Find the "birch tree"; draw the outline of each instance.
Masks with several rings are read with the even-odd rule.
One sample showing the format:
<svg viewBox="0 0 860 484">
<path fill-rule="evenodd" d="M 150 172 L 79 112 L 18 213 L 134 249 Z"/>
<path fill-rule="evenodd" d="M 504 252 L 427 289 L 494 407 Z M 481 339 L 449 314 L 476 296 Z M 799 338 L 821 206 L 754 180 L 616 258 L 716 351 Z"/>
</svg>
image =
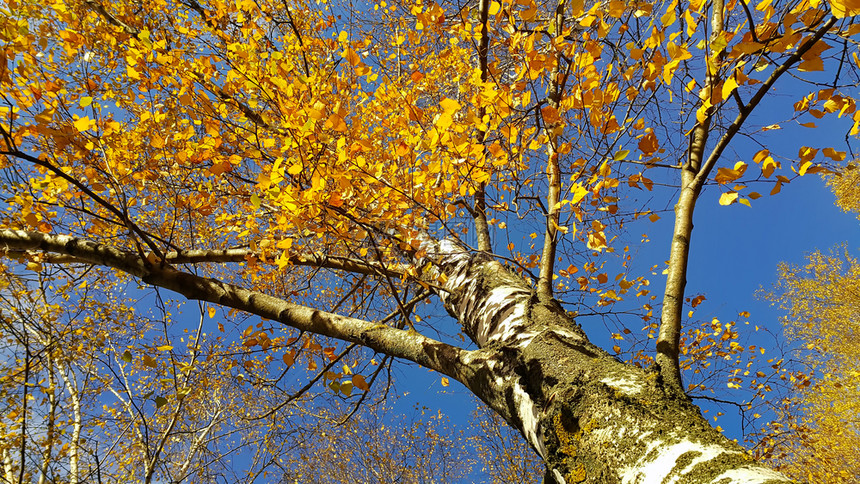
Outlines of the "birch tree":
<svg viewBox="0 0 860 484">
<path fill-rule="evenodd" d="M 796 176 L 825 171 L 847 153 L 828 145 L 770 146 L 767 139 L 785 123 L 814 130 L 818 121 L 856 136 L 860 115 L 852 96 L 857 83 L 855 3 L 702 0 L 658 2 L 515 1 L 334 3 L 297 0 L 182 1 L 12 0 L 2 9 L 0 73 L 4 204 L 0 248 L 17 271 L 42 272 L 59 266 L 72 280 L 112 282 L 128 297 L 145 288 L 199 304 L 200 330 L 184 335 L 167 302 L 161 332 L 145 345 L 114 346 L 112 365 L 154 374 L 113 394 L 134 438 L 124 473 L 145 480 L 191 478 L 180 454 L 197 460 L 198 478 L 206 481 L 230 452 L 211 439 L 212 432 L 254 435 L 248 474 L 230 478 L 281 475 L 279 453 L 289 445 L 289 414 L 303 409 L 293 397 L 322 384 L 357 406 L 380 383 L 378 372 L 393 360 L 414 362 L 464 386 L 519 433 L 546 465 L 546 480 L 554 482 L 789 482 L 710 426 L 687 395 L 680 364 L 688 266 L 694 262 L 693 212 L 706 186 L 720 193 L 720 204 L 753 203 L 762 185 L 775 195 Z M 625 363 L 591 340 L 579 324 L 588 314 L 625 316 L 655 333 L 651 366 Z M 651 294 L 649 276 L 632 255 L 643 231 L 674 205 L 674 223 L 664 294 Z M 300 365 L 312 374 L 306 387 L 288 390 L 283 376 Z M 778 115 L 771 97 L 781 91 L 795 101 L 787 120 Z M 137 402 L 154 402 L 158 421 L 144 426 Z M 231 400 L 233 421 L 206 405 Z M 203 339 L 223 345 L 201 361 Z"/>
</svg>

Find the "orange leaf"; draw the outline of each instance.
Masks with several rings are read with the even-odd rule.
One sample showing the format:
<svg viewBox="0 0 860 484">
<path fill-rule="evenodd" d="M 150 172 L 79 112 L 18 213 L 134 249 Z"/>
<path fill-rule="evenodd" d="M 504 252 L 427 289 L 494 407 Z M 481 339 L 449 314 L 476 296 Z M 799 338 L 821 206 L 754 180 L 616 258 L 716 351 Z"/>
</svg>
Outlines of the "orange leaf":
<svg viewBox="0 0 860 484">
<path fill-rule="evenodd" d="M 770 195 L 774 195 L 778 194 L 781 190 L 782 183 L 781 181 L 777 181 L 773 189 L 771 190 Z"/>
<path fill-rule="evenodd" d="M 349 48 L 344 52 L 343 57 L 346 58 L 350 65 L 354 67 L 358 66 L 361 62 L 359 57 L 353 49 Z"/>
<path fill-rule="evenodd" d="M 155 368 L 157 367 L 157 363 L 155 359 L 148 355 L 143 355 L 143 356 L 142 360 L 144 365 L 151 368 Z"/>
<path fill-rule="evenodd" d="M 835 161 L 843 161 L 846 156 L 846 152 L 842 151 L 837 151 L 834 149 L 829 147 L 823 149 L 822 152 L 823 155 Z"/>
<path fill-rule="evenodd" d="M 360 390 L 364 391 L 368 391 L 370 388 L 364 376 L 360 375 L 354 375 L 352 379 L 354 386 Z"/>
<path fill-rule="evenodd" d="M 638 143 L 638 147 L 646 156 L 651 154 L 657 151 L 659 147 L 659 143 L 656 136 L 653 131 L 649 131 Z"/>
<path fill-rule="evenodd" d="M 553 124 L 557 123 L 560 119 L 557 109 L 551 106 L 546 106 L 541 109 L 541 113 L 546 124 Z"/>
</svg>

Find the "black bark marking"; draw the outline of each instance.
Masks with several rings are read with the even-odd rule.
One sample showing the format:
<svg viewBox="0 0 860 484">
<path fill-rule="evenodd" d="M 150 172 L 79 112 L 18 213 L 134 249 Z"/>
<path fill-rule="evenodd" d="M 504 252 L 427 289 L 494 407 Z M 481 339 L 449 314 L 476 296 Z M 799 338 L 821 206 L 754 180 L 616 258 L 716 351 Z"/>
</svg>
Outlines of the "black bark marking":
<svg viewBox="0 0 860 484">
<path fill-rule="evenodd" d="M 501 322 L 506 320 L 509 315 L 514 312 L 517 306 L 523 302 L 517 299 L 513 299 L 500 307 L 489 319 L 485 321 L 488 337 L 496 332 Z"/>
</svg>

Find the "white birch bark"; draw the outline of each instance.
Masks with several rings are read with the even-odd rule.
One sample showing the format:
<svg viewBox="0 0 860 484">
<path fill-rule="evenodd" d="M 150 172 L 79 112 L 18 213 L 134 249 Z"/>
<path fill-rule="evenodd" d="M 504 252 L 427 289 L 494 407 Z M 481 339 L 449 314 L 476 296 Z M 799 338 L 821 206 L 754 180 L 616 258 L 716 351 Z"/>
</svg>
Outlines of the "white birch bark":
<svg viewBox="0 0 860 484">
<path fill-rule="evenodd" d="M 427 253 L 417 266 L 430 262 L 433 268 L 424 276 L 435 284 L 443 281 L 439 299 L 480 349 L 468 351 L 427 338 L 417 333 L 292 304 L 251 290 L 186 273 L 92 241 L 33 232 L 1 230 L 0 245 L 8 250 L 50 252 L 125 271 L 152 285 L 170 289 L 190 299 L 204 300 L 245 311 L 303 330 L 359 343 L 391 356 L 411 360 L 457 379 L 520 431 L 548 465 L 548 478 L 558 483 L 772 483 L 791 482 L 788 478 L 754 462 L 742 448 L 713 429 L 691 402 L 666 387 L 659 372 L 624 364 L 588 341 L 583 332 L 555 301 L 541 301 L 526 281 L 484 254 L 472 254 L 455 241 L 424 236 L 420 253 Z"/>
</svg>

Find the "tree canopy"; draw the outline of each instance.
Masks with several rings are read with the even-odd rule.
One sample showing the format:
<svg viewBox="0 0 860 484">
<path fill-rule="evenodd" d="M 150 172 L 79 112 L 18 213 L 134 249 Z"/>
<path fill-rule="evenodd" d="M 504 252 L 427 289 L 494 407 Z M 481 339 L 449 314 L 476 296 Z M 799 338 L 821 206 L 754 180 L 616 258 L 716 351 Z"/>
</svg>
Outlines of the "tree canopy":
<svg viewBox="0 0 860 484">
<path fill-rule="evenodd" d="M 510 425 L 547 465 L 547 478 L 556 482 L 785 482 L 787 478 L 761 465 L 707 424 L 688 394 L 713 380 L 712 360 L 742 352 L 733 324 L 692 326 L 688 312 L 703 300 L 686 292 L 696 202 L 705 188 L 717 192 L 720 205 L 750 204 L 807 174 L 839 172 L 860 129 L 855 93 L 858 80 L 856 1 L 554 1 L 519 0 L 350 2 L 289 0 L 185 1 L 9 0 L 0 10 L 0 169 L 3 173 L 0 242 L 8 282 L 0 289 L 6 360 L 2 374 L 4 476 L 9 481 L 115 479 L 229 481 L 295 478 L 288 464 L 296 449 L 339 449 L 313 442 L 331 432 L 316 419 L 357 419 L 338 436 L 352 439 L 371 417 L 354 413 L 387 400 L 393 362 L 411 361 L 460 382 Z M 667 263 L 644 267 L 637 250 L 660 218 L 674 219 Z M 450 459 L 453 444 L 428 429 L 427 454 L 387 454 L 378 461 L 425 467 Z M 354 443 L 378 450 L 392 439 L 379 429 Z M 579 326 L 588 319 L 607 322 L 602 336 Z M 667 278 L 662 294 L 651 286 L 660 270 Z M 810 136 L 777 137 L 781 130 Z"/>
<path fill-rule="evenodd" d="M 780 463 L 785 470 L 800 479 L 812 482 L 853 482 L 860 473 L 857 464 L 857 450 L 860 446 L 860 429 L 857 425 L 860 401 L 856 396 L 858 336 L 857 323 L 860 310 L 860 264 L 849 248 L 844 245 L 825 253 L 817 250 L 807 256 L 806 264 L 800 267 L 782 263 L 779 268 L 780 281 L 773 292 L 767 293 L 767 297 L 787 312 L 784 322 L 787 338 L 795 344 L 802 366 L 793 379 L 794 392 L 781 403 L 781 419 L 774 423 L 766 440 L 769 457 Z M 858 212 L 857 198 L 860 193 L 856 166 L 852 163 L 838 176 L 829 177 L 828 183 L 836 196 L 836 203 L 847 212 Z"/>
</svg>

